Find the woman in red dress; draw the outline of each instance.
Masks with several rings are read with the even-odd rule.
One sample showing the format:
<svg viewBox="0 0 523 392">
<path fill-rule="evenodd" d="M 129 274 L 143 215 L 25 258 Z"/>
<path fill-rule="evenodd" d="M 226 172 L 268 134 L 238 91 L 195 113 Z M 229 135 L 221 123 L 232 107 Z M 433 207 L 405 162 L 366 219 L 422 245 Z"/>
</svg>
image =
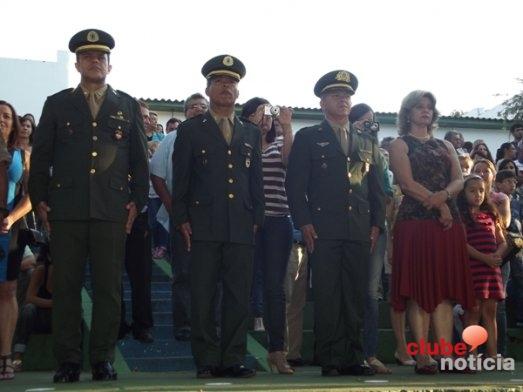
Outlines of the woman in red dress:
<svg viewBox="0 0 523 392">
<path fill-rule="evenodd" d="M 459 162 L 454 148 L 449 142 L 434 138 L 433 133 L 439 113 L 436 109 L 436 100 L 432 93 L 425 91 L 413 91 L 404 98 L 398 117 L 399 137 L 391 145 L 391 165 L 396 179 L 404 195 L 397 217 L 394 235 L 391 302 L 395 311 L 407 311 L 409 321 L 415 342 L 427 341 L 431 316 L 434 328 L 433 334 L 438 342 L 443 338 L 447 343 L 452 341 L 453 317 L 452 312 L 453 301 L 460 303 L 466 310 L 474 305 L 474 300 L 469 268 L 464 227 L 460 221 L 454 198 L 462 189 L 463 181 Z M 415 372 L 422 374 L 435 374 L 438 367 L 429 354 L 417 354 Z"/>
</svg>

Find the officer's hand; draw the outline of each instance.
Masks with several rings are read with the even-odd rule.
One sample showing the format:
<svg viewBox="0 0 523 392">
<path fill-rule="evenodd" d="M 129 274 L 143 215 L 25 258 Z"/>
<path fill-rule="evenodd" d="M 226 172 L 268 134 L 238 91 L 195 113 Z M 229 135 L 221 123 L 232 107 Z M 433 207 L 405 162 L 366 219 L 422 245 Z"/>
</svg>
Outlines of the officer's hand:
<svg viewBox="0 0 523 392">
<path fill-rule="evenodd" d="M 370 234 L 370 238 L 371 244 L 370 251 L 371 255 L 374 251 L 376 247 L 377 241 L 379 237 L 380 233 L 380 231 L 379 227 L 375 226 L 372 226 L 371 229 Z"/>
<path fill-rule="evenodd" d="M 125 228 L 126 228 L 126 233 L 129 234 L 131 233 L 132 227 L 135 219 L 137 215 L 137 211 L 136 206 L 134 202 L 130 202 L 126 205 L 126 209 L 128 210 L 128 217 Z"/>
<path fill-rule="evenodd" d="M 7 234 L 9 231 L 11 227 L 14 222 L 12 217 L 13 216 L 9 215 L 7 217 L 3 219 L 1 228 L 0 232 L 3 234 Z"/>
<path fill-rule="evenodd" d="M 318 237 L 312 224 L 307 224 L 300 227 L 300 229 L 302 233 L 303 241 L 304 241 L 306 246 L 309 253 L 313 253 L 314 249 L 314 245 L 315 241 Z"/>
<path fill-rule="evenodd" d="M 185 223 L 180 224 L 179 228 L 178 228 L 183 236 L 187 251 L 190 252 L 191 248 L 191 241 L 192 231 L 191 226 L 189 222 L 185 222 Z"/>
<path fill-rule="evenodd" d="M 51 210 L 48 206 L 46 202 L 42 201 L 40 202 L 39 202 L 36 208 L 36 211 L 38 215 L 41 220 L 45 230 L 50 234 L 51 232 L 51 228 L 48 219 L 48 214 Z"/>
</svg>

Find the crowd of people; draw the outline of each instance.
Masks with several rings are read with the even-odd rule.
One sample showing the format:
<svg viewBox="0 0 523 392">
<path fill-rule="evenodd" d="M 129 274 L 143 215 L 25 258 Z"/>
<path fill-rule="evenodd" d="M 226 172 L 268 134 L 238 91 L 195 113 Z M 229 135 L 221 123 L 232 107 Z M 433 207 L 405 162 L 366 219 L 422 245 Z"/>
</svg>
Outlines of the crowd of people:
<svg viewBox="0 0 523 392">
<path fill-rule="evenodd" d="M 398 137 L 378 139 L 379 124 L 370 105 L 350 103 L 359 85 L 356 75 L 344 70 L 330 71 L 313 86 L 324 116 L 322 123 L 293 132 L 291 107 L 274 107 L 266 98 L 254 97 L 243 103 L 240 117 L 235 112 L 239 83 L 246 73 L 245 65 L 232 55 L 220 55 L 207 61 L 201 71 L 206 81 L 205 95 L 194 93 L 184 101 L 184 119 L 170 118 L 164 128 L 148 105 L 106 84 L 114 41 L 107 32 L 90 29 L 75 34 L 69 42 L 81 79 L 79 86 L 52 95 L 46 101 L 37 127 L 33 115 L 18 116 L 12 104 L 0 100 L 0 210 L 3 216 L 0 237 L 0 380 L 11 380 L 23 366 L 23 358 L 31 333 L 53 333 L 57 368 L 53 382 L 78 382 L 81 371 L 83 340 L 81 294 L 87 262 L 90 268 L 93 304 L 88 350 L 93 380 L 115 380 L 114 355 L 116 342 L 130 333 L 142 343 L 154 342 L 151 288 L 153 259 L 169 259 L 173 273 L 172 292 L 174 336 L 178 341 L 190 341 L 198 378 L 251 377 L 257 372 L 245 365 L 247 330 L 266 331 L 269 370 L 288 376 L 307 363 L 302 356 L 303 315 L 308 289 L 313 288 L 315 349 L 313 364 L 320 366 L 322 376 L 391 374 L 392 370 L 378 358 L 379 301 L 391 303 L 390 317 L 396 340 L 395 359 L 400 366 L 412 366 L 417 374 L 437 374 L 441 358 L 421 352 L 411 357 L 407 348 L 407 323 L 415 342 L 429 341 L 429 330 L 436 341 L 456 342 L 465 326 L 480 324 L 489 332 L 484 356 L 507 355 L 506 300 L 513 301 L 518 325 L 523 327 L 523 171 L 523 123 L 511 125 L 512 141 L 501 144 L 494 158 L 484 140 L 467 142 L 459 131 L 448 131 L 443 140 L 434 137 L 439 115 L 433 93 L 417 90 L 406 95 L 398 113 Z M 127 323 L 122 277 L 125 265 L 131 288 L 132 324 Z"/>
</svg>

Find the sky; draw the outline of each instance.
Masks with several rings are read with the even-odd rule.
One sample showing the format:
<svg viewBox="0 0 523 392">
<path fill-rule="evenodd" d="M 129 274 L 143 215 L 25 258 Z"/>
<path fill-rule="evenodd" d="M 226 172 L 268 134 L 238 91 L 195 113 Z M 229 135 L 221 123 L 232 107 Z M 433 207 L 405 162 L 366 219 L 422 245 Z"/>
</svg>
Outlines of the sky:
<svg viewBox="0 0 523 392">
<path fill-rule="evenodd" d="M 492 108 L 523 89 L 517 78 L 523 78 L 522 21 L 523 1 L 413 0 L 320 0 L 289 0 L 239 1 L 235 0 L 135 1 L 19 0 L 2 2 L 0 24 L 3 41 L 0 47 L 0 57 L 55 61 L 57 50 L 67 50 L 70 37 L 78 31 L 88 28 L 100 28 L 112 34 L 116 42 L 111 58 L 113 69 L 108 78 L 109 84 L 136 97 L 181 100 L 195 92 L 204 92 L 206 82 L 200 72 L 202 65 L 210 58 L 220 54 L 232 54 L 244 62 L 247 72 L 239 86 L 241 103 L 255 96 L 265 97 L 274 104 L 313 108 L 320 106 L 313 92 L 314 83 L 324 74 L 334 69 L 347 69 L 357 76 L 360 83 L 352 103 L 365 102 L 379 112 L 397 112 L 404 96 L 415 89 L 432 90 L 438 101 L 437 107 L 445 115 L 457 110 L 466 112 L 479 107 Z M 70 56 L 70 85 L 76 85 L 80 78 L 74 68 L 74 56 Z"/>
</svg>

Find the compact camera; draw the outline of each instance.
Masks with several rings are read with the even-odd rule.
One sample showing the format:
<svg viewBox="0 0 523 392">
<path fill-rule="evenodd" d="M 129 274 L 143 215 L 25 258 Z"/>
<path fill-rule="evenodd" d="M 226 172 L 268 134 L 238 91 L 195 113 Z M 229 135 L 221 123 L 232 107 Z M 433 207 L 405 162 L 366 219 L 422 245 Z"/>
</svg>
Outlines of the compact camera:
<svg viewBox="0 0 523 392">
<path fill-rule="evenodd" d="M 264 115 L 275 117 L 278 117 L 280 113 L 280 108 L 279 106 L 265 105 L 264 110 Z"/>
<path fill-rule="evenodd" d="M 364 129 L 364 131 L 368 132 L 372 134 L 377 134 L 375 133 L 379 132 L 380 127 L 379 122 L 373 121 L 366 121 L 363 123 Z"/>
</svg>

